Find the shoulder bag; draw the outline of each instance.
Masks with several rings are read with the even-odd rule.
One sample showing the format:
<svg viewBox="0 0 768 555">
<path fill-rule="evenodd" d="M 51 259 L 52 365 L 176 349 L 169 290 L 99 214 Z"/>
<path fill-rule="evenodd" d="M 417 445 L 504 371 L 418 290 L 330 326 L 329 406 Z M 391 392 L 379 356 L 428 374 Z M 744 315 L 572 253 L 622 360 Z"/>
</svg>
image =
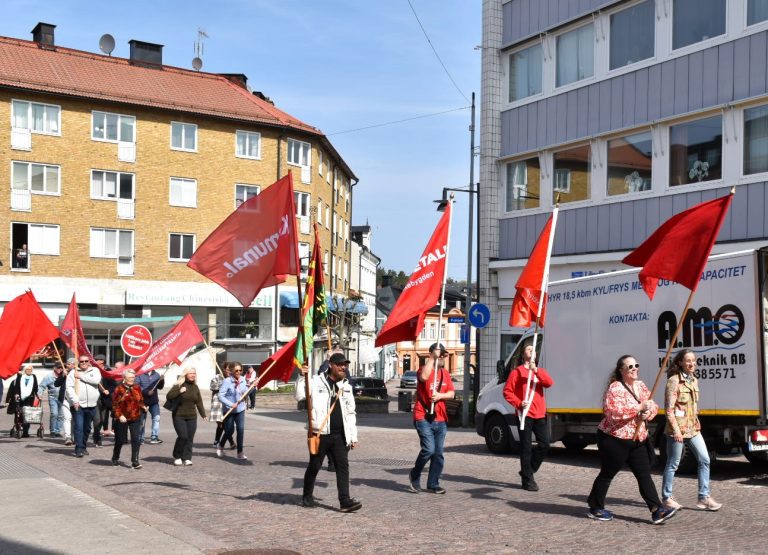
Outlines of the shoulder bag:
<svg viewBox="0 0 768 555">
<path fill-rule="evenodd" d="M 319 453 L 320 437 L 320 433 L 316 433 L 311 430 L 307 439 L 308 443 L 308 450 L 311 455 L 316 455 Z M 339 390 L 334 401 L 331 405 L 330 408 L 319 429 L 323 430 L 329 419 L 342 392 Z"/>
</svg>

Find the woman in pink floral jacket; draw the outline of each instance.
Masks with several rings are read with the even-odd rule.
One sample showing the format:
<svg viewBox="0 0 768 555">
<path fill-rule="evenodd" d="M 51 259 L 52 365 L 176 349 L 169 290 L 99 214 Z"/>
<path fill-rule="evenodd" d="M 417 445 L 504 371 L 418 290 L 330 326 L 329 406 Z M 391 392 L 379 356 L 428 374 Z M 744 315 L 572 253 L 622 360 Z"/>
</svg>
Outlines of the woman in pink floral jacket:
<svg viewBox="0 0 768 555">
<path fill-rule="evenodd" d="M 639 365 L 632 355 L 625 355 L 619 358 L 609 380 L 603 403 L 604 418 L 598 426 L 597 441 L 600 457 L 601 467 L 588 498 L 589 511 L 587 516 L 595 520 L 606 521 L 612 520 L 613 514 L 605 509 L 605 499 L 612 480 L 626 463 L 637 480 L 641 496 L 651 512 L 652 524 L 661 524 L 673 516 L 677 509 L 665 508 L 660 500 L 650 473 L 651 469 L 647 440 L 648 434 L 646 422 L 652 420 L 658 412 L 658 406 L 650 397 L 650 392 L 645 384 L 638 379 Z"/>
</svg>

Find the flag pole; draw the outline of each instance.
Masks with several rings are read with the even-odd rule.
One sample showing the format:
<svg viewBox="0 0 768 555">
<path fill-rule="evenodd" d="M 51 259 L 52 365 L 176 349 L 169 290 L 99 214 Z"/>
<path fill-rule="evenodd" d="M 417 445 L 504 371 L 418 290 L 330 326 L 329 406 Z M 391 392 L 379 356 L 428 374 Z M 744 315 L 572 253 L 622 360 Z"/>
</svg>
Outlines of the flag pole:
<svg viewBox="0 0 768 555">
<path fill-rule="evenodd" d="M 304 299 L 302 299 L 301 282 L 300 275 L 301 271 L 300 260 L 298 250 L 298 242 L 296 242 L 294 252 L 296 271 L 296 283 L 297 287 L 299 312 L 298 325 L 298 333 L 301 338 L 302 352 L 304 363 L 308 366 L 304 324 L 302 315 L 303 311 Z M 312 407 L 311 392 L 310 383 L 311 375 L 309 372 L 305 377 L 305 390 L 306 406 L 308 421 L 307 433 L 309 438 L 313 435 L 312 424 L 312 415 L 311 411 Z"/>
<path fill-rule="evenodd" d="M 58 360 L 62 367 L 62 369 L 65 368 L 61 355 L 55 344 L 55 340 L 51 341 L 51 343 L 52 348 L 53 347 L 56 354 Z"/>
<path fill-rule="evenodd" d="M 250 392 L 255 388 L 257 388 L 261 380 L 269 371 L 274 365 L 277 361 L 275 358 L 270 364 L 257 378 L 255 381 L 238 400 L 234 403 L 223 417 L 222 420 L 226 419 L 229 415 L 239 403 L 243 402 Z"/>
<path fill-rule="evenodd" d="M 454 194 L 452 191 L 449 198 L 449 211 L 448 224 L 445 254 L 445 268 L 443 273 L 443 277 L 440 300 L 439 317 L 438 321 L 437 338 L 438 351 L 442 354 L 442 351 L 440 347 L 442 338 L 442 323 L 443 319 L 445 291 L 447 279 L 451 228 L 453 212 Z M 437 387 L 437 377 L 441 369 L 441 357 L 438 357 L 433 374 L 433 382 L 431 388 L 433 395 Z M 433 400 L 430 406 L 430 415 L 434 415 L 435 403 Z"/>
<path fill-rule="evenodd" d="M 545 260 L 544 271 L 542 277 L 541 289 L 532 346 L 532 354 L 531 361 L 536 362 L 536 351 L 539 325 L 545 299 L 547 294 L 550 264 L 559 209 L 560 194 L 558 193 L 552 215 L 552 222 L 548 239 L 548 243 Z M 530 409 L 530 404 L 535 394 L 535 385 L 531 390 L 532 377 L 532 373 L 529 368 L 528 376 L 524 398 L 526 405 L 521 412 L 520 417 L 520 429 L 523 430 L 525 426 L 525 419 Z"/>
<path fill-rule="evenodd" d="M 224 374 L 217 361 L 214 355 L 211 351 L 211 349 L 204 336 L 203 337 L 203 342 L 207 350 L 219 373 L 223 376 Z"/>
</svg>

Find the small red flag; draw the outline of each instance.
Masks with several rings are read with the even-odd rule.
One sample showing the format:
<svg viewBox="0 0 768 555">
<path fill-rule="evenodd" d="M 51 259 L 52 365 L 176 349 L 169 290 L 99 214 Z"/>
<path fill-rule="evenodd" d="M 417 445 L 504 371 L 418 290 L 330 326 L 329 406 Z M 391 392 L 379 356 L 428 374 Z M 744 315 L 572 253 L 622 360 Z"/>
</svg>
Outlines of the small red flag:
<svg viewBox="0 0 768 555">
<path fill-rule="evenodd" d="M 191 268 L 224 288 L 237 298 L 243 307 L 248 307 L 261 290 L 265 287 L 282 283 L 289 274 L 298 275 L 297 258 L 296 219 L 293 194 L 292 176 L 288 174 L 259 194 L 246 201 L 217 227 L 197 249 L 187 264 Z"/>
<path fill-rule="evenodd" d="M 527 263 L 516 283 L 516 293 L 509 319 L 509 325 L 515 327 L 528 327 L 538 318 L 540 327 L 544 327 L 546 308 L 546 293 L 542 301 L 543 306 L 539 308 L 539 303 L 542 298 L 542 286 L 546 269 L 547 255 L 552 229 L 553 217 L 550 216 L 540 234 L 532 250 Z"/>
<path fill-rule="evenodd" d="M 426 313 L 438 303 L 445 271 L 448 242 L 448 230 L 452 203 L 449 203 L 417 265 L 375 341 L 376 347 L 397 342 L 415 340 L 423 327 Z"/>
<path fill-rule="evenodd" d="M 28 291 L 6 303 L 0 318 L 0 379 L 5 379 L 14 375 L 20 370 L 21 364 L 42 347 L 59 337 L 59 331 L 45 314 L 37 302 L 32 292 Z"/>
<path fill-rule="evenodd" d="M 260 376 L 257 387 L 259 389 L 263 387 L 269 382 L 273 380 L 287 382 L 293 373 L 294 369 L 294 357 L 298 335 L 272 355 L 262 362 L 259 371 Z M 261 375 L 262 372 L 267 374 Z"/>
<path fill-rule="evenodd" d="M 726 196 L 696 205 L 672 217 L 661 226 L 644 242 L 621 261 L 625 264 L 642 268 L 639 274 L 639 279 L 648 296 L 652 301 L 659 279 L 665 279 L 675 282 L 695 291 L 733 197 L 732 193 Z"/>
<path fill-rule="evenodd" d="M 74 292 L 66 314 L 60 326 L 60 337 L 63 341 L 75 355 L 76 358 L 82 355 L 88 356 L 91 365 L 95 366 L 95 360 L 90 352 L 86 342 L 82 327 L 75 293 Z"/>
</svg>

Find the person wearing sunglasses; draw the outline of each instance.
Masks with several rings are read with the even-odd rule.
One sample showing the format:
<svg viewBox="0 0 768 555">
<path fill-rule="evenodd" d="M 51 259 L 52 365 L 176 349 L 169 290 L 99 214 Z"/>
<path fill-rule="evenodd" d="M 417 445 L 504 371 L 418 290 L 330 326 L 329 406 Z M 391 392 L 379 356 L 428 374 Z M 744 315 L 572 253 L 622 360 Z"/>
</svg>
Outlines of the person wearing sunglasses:
<svg viewBox="0 0 768 555">
<path fill-rule="evenodd" d="M 688 447 L 697 459 L 698 465 L 698 508 L 709 511 L 718 511 L 723 505 L 711 498 L 709 488 L 710 460 L 707 447 L 701 433 L 701 426 L 698 417 L 699 384 L 695 373 L 697 361 L 695 353 L 689 349 L 683 349 L 676 354 L 668 371 L 668 378 L 665 391 L 665 410 L 666 418 L 665 437 L 667 444 L 667 461 L 663 474 L 662 495 L 665 506 L 678 509 L 683 507 L 672 498 L 674 477 L 679 465 L 684 446 Z"/>
<path fill-rule="evenodd" d="M 69 373 L 66 383 L 66 397 L 68 398 L 72 413 L 72 419 L 74 423 L 75 449 L 75 456 L 79 458 L 89 454 L 86 448 L 87 440 L 92 428 L 92 424 L 96 415 L 98 401 L 100 396 L 99 385 L 102 379 L 99 370 L 91 365 L 88 356 L 83 355 L 78 358 L 77 369 Z"/>
<path fill-rule="evenodd" d="M 638 377 L 640 366 L 632 355 L 623 355 L 618 360 L 610 376 L 603 402 L 604 417 L 598 426 L 597 439 L 601 468 L 594 482 L 588 498 L 589 511 L 587 516 L 595 520 L 608 521 L 613 520 L 613 514 L 605 509 L 605 499 L 612 480 L 626 463 L 637 480 L 641 496 L 651 512 L 652 524 L 661 524 L 673 516 L 678 509 L 664 507 L 651 476 L 651 463 L 649 452 L 647 421 L 651 421 L 658 413 L 658 406 L 650 397 L 650 391 Z"/>
</svg>

